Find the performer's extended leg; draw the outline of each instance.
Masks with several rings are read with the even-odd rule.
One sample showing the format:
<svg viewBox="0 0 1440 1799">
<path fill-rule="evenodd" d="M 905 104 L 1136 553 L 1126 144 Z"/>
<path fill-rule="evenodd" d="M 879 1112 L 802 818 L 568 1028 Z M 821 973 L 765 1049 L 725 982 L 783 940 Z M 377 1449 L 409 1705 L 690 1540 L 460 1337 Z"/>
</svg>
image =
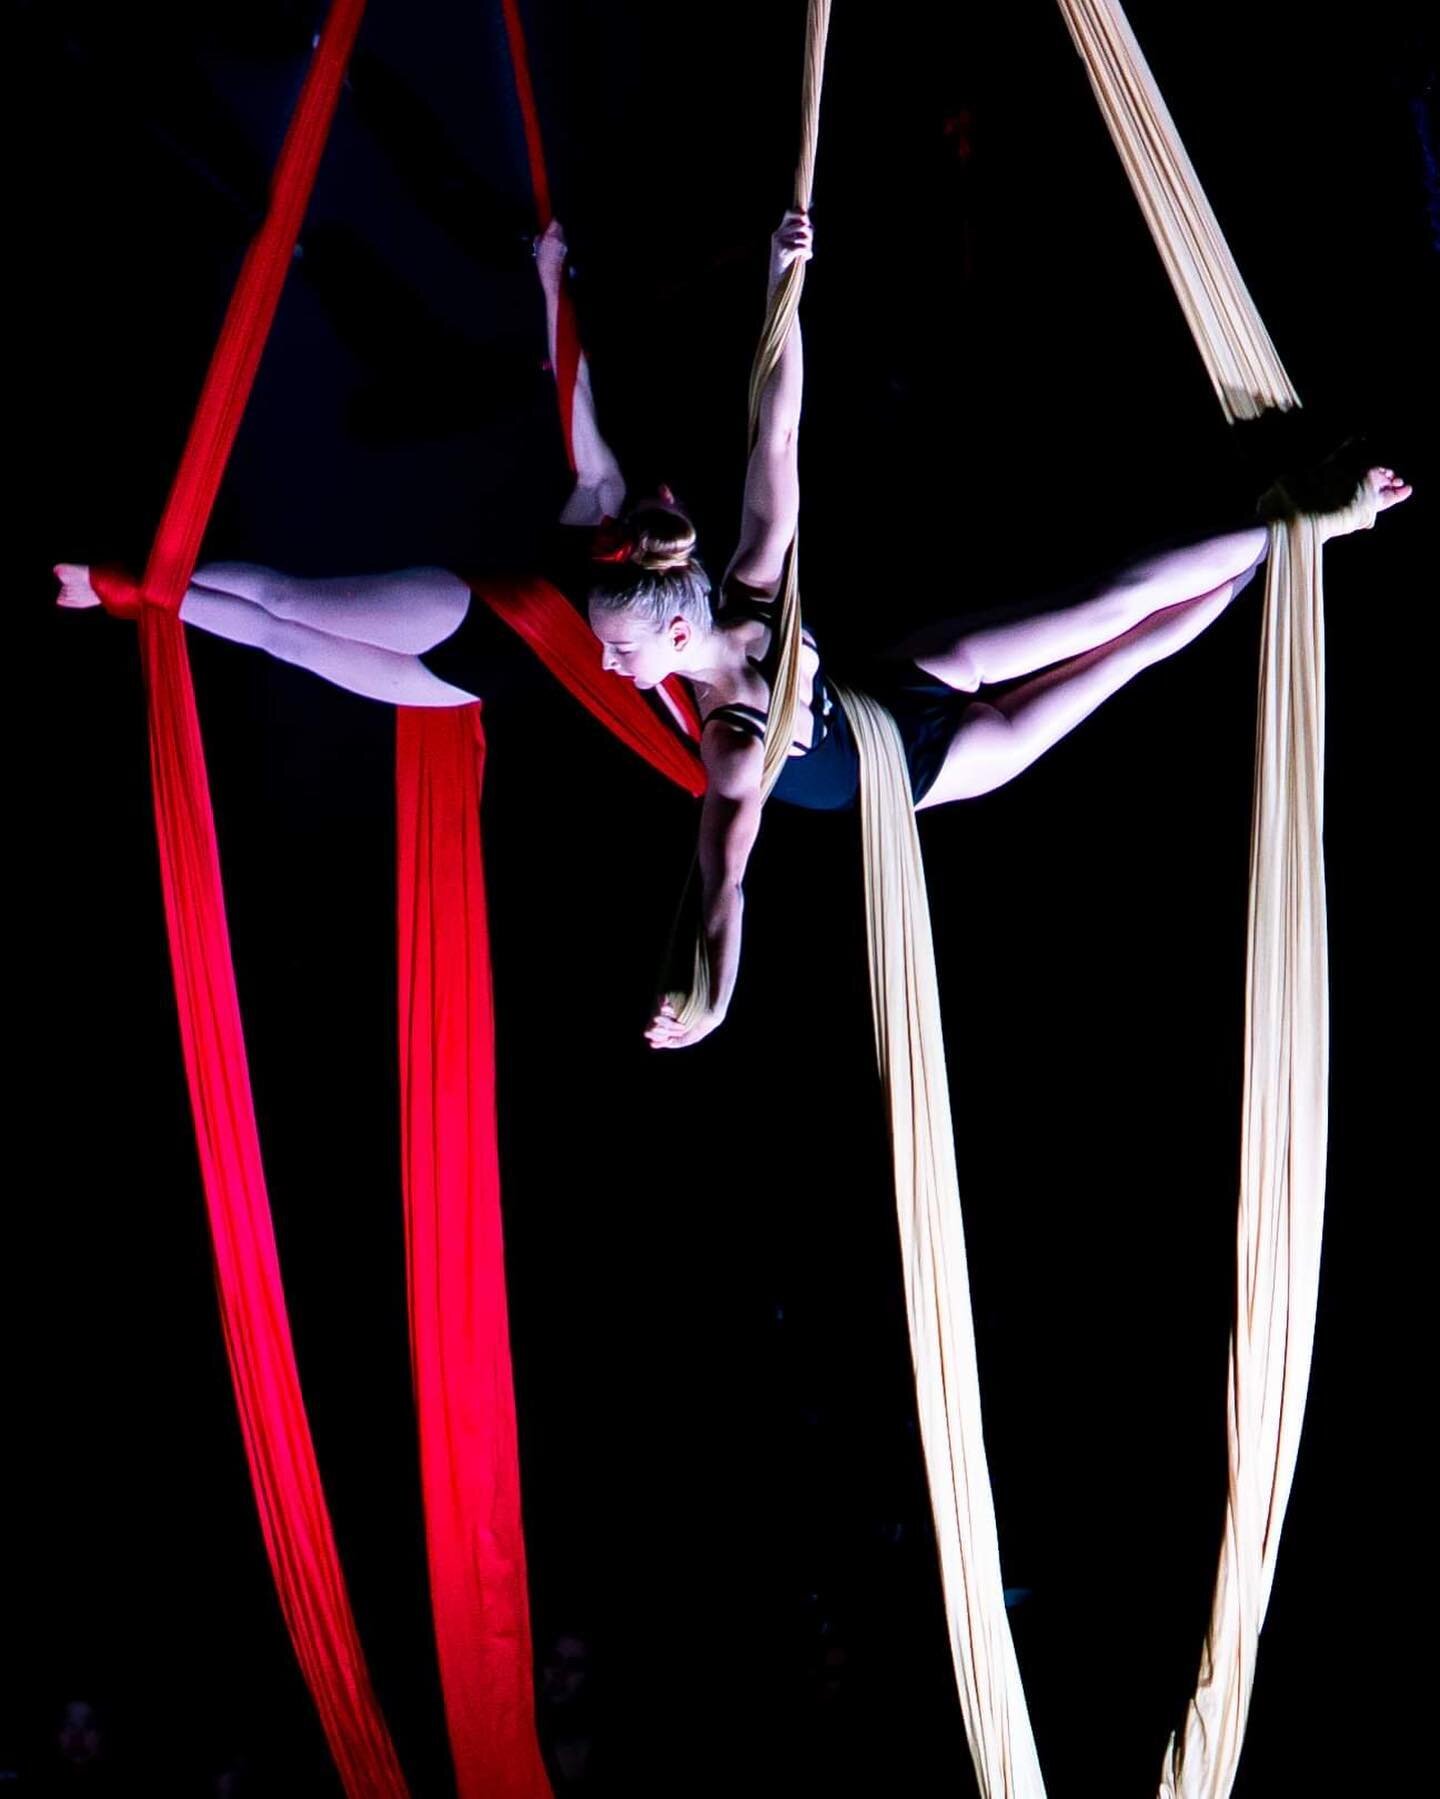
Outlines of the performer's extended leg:
<svg viewBox="0 0 1440 1799">
<path fill-rule="evenodd" d="M 974 628 L 956 620 L 927 629 L 896 651 L 957 690 L 970 691 L 1037 672 L 1117 640 L 1157 612 L 1217 591 L 1223 585 L 1232 584 L 1230 598 L 1263 557 L 1269 541 L 1266 527 L 1252 527 L 1161 554 L 1137 563 L 1102 583 L 1084 601 L 1010 622 Z"/>
<path fill-rule="evenodd" d="M 923 809 L 986 793 L 1012 780 L 1142 670 L 1174 654 L 1205 630 L 1230 602 L 1235 584 L 1228 580 L 1210 592 L 1155 613 L 1119 638 L 1049 669 L 991 702 L 979 701 L 967 709 L 952 741 L 939 777 L 918 805 Z"/>
<path fill-rule="evenodd" d="M 455 575 L 440 568 L 417 568 L 381 575 L 318 579 L 300 578 L 246 562 L 209 563 L 196 571 L 192 594 L 198 589 L 248 600 L 273 616 L 356 642 L 413 655 L 423 653 L 451 635 L 464 619 L 470 599 L 469 587 Z M 181 613 L 189 621 L 189 596 Z"/>
<path fill-rule="evenodd" d="M 390 575 L 334 580 L 302 580 L 250 564 L 212 564 L 201 570 L 180 604 L 182 621 L 227 640 L 255 647 L 364 697 L 413 707 L 448 707 L 469 704 L 476 696 L 437 677 L 419 660 L 419 653 L 447 637 L 462 621 L 471 598 L 466 584 L 444 569 L 418 569 Z M 86 566 L 57 565 L 61 606 L 84 607 L 98 605 Z"/>
</svg>

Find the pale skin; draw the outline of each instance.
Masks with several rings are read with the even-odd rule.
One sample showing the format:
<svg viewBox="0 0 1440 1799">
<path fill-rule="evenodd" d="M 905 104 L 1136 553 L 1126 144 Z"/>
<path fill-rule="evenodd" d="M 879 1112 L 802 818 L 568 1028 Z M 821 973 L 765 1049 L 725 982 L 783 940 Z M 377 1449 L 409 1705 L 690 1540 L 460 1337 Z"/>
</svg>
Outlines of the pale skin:
<svg viewBox="0 0 1440 1799">
<path fill-rule="evenodd" d="M 1202 541 L 1134 565 L 1079 604 L 977 629 L 952 620 L 893 650 L 957 691 L 977 695 L 955 730 L 940 775 L 919 804 L 922 810 L 989 792 L 1015 778 L 1141 671 L 1189 644 L 1221 614 L 1266 547 L 1267 530 L 1258 526 Z M 443 568 L 328 580 L 300 579 L 250 564 L 222 563 L 200 568 L 179 609 L 184 622 L 299 665 L 350 691 L 396 705 L 446 707 L 472 703 L 473 695 L 432 675 L 419 658 L 460 626 L 471 600 L 468 585 Z M 644 1034 L 657 1050 L 698 1043 L 724 1022 L 741 965 L 744 877 L 760 823 L 763 752 L 760 743 L 716 719 L 705 727 L 700 748 L 709 781 L 698 827 L 703 916 L 712 970 L 712 1006 L 702 1017 L 682 1027 L 668 1003 L 660 1004 Z M 752 618 L 698 625 L 678 614 L 663 625 L 591 607 L 606 669 L 649 690 L 676 673 L 692 683 L 702 716 L 727 703 L 768 709 L 769 689 L 752 664 L 767 648 L 768 628 Z M 799 510 L 798 443 L 803 366 L 798 324 L 764 395 L 746 482 L 740 541 L 726 576 L 764 599 L 777 594 Z M 622 510 L 625 481 L 597 423 L 587 363 L 581 358 L 572 431 L 578 479 L 561 519 L 590 526 Z M 535 242 L 553 358 L 566 250 L 558 223 Z M 772 238 L 770 281 L 814 250 L 809 220 L 792 211 Z M 60 564 L 58 604 L 72 609 L 99 605 L 86 566 Z M 1392 469 L 1376 467 L 1365 480 L 1381 512 L 1405 501 L 1412 490 Z M 818 657 L 808 645 L 802 657 L 799 714 L 807 717 Z M 986 699 L 985 689 L 1019 680 L 1022 684 Z"/>
</svg>

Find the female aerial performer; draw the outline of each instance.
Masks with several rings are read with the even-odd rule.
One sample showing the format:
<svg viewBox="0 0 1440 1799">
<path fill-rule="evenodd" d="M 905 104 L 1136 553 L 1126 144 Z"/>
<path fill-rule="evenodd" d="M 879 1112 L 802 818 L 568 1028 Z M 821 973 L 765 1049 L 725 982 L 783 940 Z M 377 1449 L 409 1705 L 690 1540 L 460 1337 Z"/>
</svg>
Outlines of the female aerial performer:
<svg viewBox="0 0 1440 1799">
<path fill-rule="evenodd" d="M 778 649 L 771 615 L 798 517 L 802 350 L 798 321 L 764 393 L 746 483 L 740 540 L 716 599 L 694 551 L 697 533 L 666 489 L 599 533 L 588 611 L 606 669 L 649 690 L 676 674 L 692 685 L 703 724 L 701 752 L 708 779 L 699 828 L 702 919 L 708 945 L 713 995 L 706 1014 L 683 1025 L 665 1001 L 645 1029 L 651 1046 L 667 1050 L 698 1042 L 724 1021 L 739 969 L 744 875 L 760 820 L 764 729 Z M 887 706 L 900 730 L 917 810 L 983 794 L 1013 779 L 1143 669 L 1174 654 L 1211 624 L 1244 586 L 1266 553 L 1269 528 L 1259 524 L 1151 557 L 1094 586 L 1081 602 L 1006 624 L 945 623 L 880 656 L 852 682 Z M 439 568 L 341 580 L 298 580 L 246 564 L 213 564 L 200 569 L 179 610 L 183 621 L 311 670 L 353 692 L 405 706 L 453 706 L 478 697 L 462 681 L 479 647 L 466 625 L 481 610 L 460 578 Z M 829 695 L 814 640 L 806 633 L 791 751 L 773 797 L 810 809 L 849 808 L 858 795 L 858 757 L 843 713 Z M 561 523 L 598 526 L 622 508 L 624 479 L 597 427 L 588 371 L 582 358 L 572 426 L 578 481 Z M 1363 484 L 1372 507 L 1353 507 L 1326 520 L 1326 536 L 1355 530 L 1412 492 L 1390 469 L 1374 468 Z M 788 265 L 812 255 L 812 230 L 805 215 L 789 211 L 771 241 L 771 289 Z M 565 245 L 553 223 L 536 246 L 553 354 Z M 77 607 L 99 604 L 85 568 L 61 564 L 59 604 Z"/>
</svg>

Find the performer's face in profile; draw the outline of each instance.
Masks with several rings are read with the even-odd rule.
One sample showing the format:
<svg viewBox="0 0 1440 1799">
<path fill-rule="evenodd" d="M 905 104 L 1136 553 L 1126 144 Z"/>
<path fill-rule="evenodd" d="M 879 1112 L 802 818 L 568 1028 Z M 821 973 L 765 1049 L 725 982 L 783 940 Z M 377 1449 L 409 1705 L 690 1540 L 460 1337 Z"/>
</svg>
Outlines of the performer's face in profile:
<svg viewBox="0 0 1440 1799">
<path fill-rule="evenodd" d="M 677 669 L 680 654 L 693 632 L 689 622 L 678 616 L 662 627 L 657 627 L 635 612 L 614 613 L 591 608 L 590 625 L 602 646 L 602 665 L 605 670 L 632 681 L 642 690 L 652 689 Z"/>
</svg>

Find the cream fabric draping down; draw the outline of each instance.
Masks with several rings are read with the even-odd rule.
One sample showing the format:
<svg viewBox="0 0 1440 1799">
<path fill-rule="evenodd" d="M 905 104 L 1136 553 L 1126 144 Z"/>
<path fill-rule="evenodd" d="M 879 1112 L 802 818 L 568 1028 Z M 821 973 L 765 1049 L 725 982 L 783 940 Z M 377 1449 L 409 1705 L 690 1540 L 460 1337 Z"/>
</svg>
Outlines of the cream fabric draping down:
<svg viewBox="0 0 1440 1799">
<path fill-rule="evenodd" d="M 1123 10 L 1111 0 L 1057 0 L 1085 67 L 1102 113 L 1228 421 L 1257 418 L 1265 409 L 1299 406 L 1300 401 L 1243 282 L 1223 234 Z"/>
<path fill-rule="evenodd" d="M 1003 1598 L 997 1534 L 980 1421 L 980 1396 L 927 897 L 908 774 L 895 722 L 873 700 L 848 692 L 842 698 L 859 746 L 872 996 L 880 1066 L 891 1114 L 897 1212 L 917 1395 L 954 1665 L 971 1755 L 986 1799 L 1043 1799 L 1043 1785 Z M 794 736 L 801 644 L 797 541 L 791 541 L 778 594 L 780 654 L 767 722 L 763 786 L 767 798 L 783 768 Z M 809 0 L 800 140 L 794 206 L 809 210 L 812 191 L 830 0 Z M 775 287 L 754 361 L 749 389 L 749 442 L 755 443 L 761 402 L 797 318 L 805 264 L 793 263 Z M 708 1005 L 710 979 L 702 919 L 688 995 L 670 995 L 683 1022 Z"/>
<path fill-rule="evenodd" d="M 1162 1799 L 1222 1799 L 1235 1778 L 1280 1529 L 1295 1465 L 1314 1333 L 1326 1151 L 1327 995 L 1321 816 L 1323 629 L 1319 522 L 1302 518 L 1272 528 L 1265 605 L 1252 840 L 1236 1312 L 1230 1359 L 1228 1505 L 1215 1596 L 1196 1694 L 1164 1760 Z M 877 1050 L 890 1110 L 901 1252 L 919 1410 L 954 1664 L 971 1755 L 984 1799 L 1041 1799 L 1044 1789 L 1005 1609 L 988 1476 L 928 907 L 907 773 L 894 720 L 866 696 L 840 691 L 860 751 L 865 877 Z M 1058 0 L 1225 413 L 1231 421 L 1300 403 L 1248 294 L 1122 10 L 1110 0 Z M 766 729 L 766 793 L 788 754 L 799 664 L 798 580 L 793 545 L 781 590 L 782 657 Z M 751 379 L 751 426 L 798 309 L 804 266 L 794 266 L 774 294 Z M 809 206 L 828 0 L 812 0 L 807 29 L 806 117 L 795 204 Z M 696 958 L 695 996 L 709 992 L 702 937 Z"/>
<path fill-rule="evenodd" d="M 1251 847 L 1240 1186 L 1236 1270 L 1236 1317 L 1230 1345 L 1227 1410 L 1228 1488 L 1224 1532 L 1212 1608 L 1196 1688 L 1181 1729 L 1167 1747 L 1159 1789 L 1165 1799 L 1219 1799 L 1231 1791 L 1237 1773 L 1282 1524 L 1297 1457 L 1312 1353 L 1320 1268 L 1327 1130 L 1328 998 L 1322 811 L 1324 707 L 1320 525 L 1308 517 L 1273 527 L 1262 641 Z"/>
<path fill-rule="evenodd" d="M 1159 1789 L 1163 1799 L 1223 1799 L 1235 1782 L 1283 1516 L 1293 1478 L 1310 1370 L 1319 1279 L 1327 1134 L 1328 984 L 1322 837 L 1323 697 L 1322 523 L 1303 517 L 1272 528 L 1265 597 L 1252 823 L 1235 1325 L 1229 1363 L 1227 1509 L 1215 1591 L 1194 1699 L 1166 1754 Z M 1102 111 L 1228 420 L 1300 403 L 1238 272 L 1123 11 L 1112 0 L 1058 0 Z M 1363 494 L 1357 502 L 1374 519 L 1373 503 Z"/>
<path fill-rule="evenodd" d="M 949 1093 L 925 875 L 906 762 L 894 718 L 872 698 L 831 683 L 850 723 L 860 757 L 863 860 L 870 976 L 877 1054 L 889 1110 L 902 1270 L 920 1424 L 957 1688 L 976 1776 L 985 1799 L 1042 1799 L 1044 1788 L 1004 1601 L 997 1531 L 983 1438 L 980 1391 Z"/>
<path fill-rule="evenodd" d="M 779 595 L 779 614 L 776 626 L 780 640 L 780 654 L 771 699 L 764 745 L 764 790 L 767 797 L 783 768 L 793 737 L 793 716 L 798 697 L 801 650 L 801 626 L 798 581 L 798 532 L 787 553 Z M 812 202 L 822 86 L 830 17 L 830 0 L 810 0 L 807 10 L 802 96 L 800 143 L 793 192 L 794 208 L 808 212 Z M 798 315 L 806 274 L 803 260 L 789 264 L 772 294 L 751 371 L 748 412 L 748 442 L 755 446 L 764 391 L 776 370 Z"/>
</svg>

